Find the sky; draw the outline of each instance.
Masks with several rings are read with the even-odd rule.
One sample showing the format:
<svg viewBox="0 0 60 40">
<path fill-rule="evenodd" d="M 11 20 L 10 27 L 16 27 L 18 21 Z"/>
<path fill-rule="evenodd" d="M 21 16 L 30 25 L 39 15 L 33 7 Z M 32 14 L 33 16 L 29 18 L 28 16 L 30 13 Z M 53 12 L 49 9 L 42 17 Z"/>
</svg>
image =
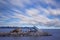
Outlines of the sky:
<svg viewBox="0 0 60 40">
<path fill-rule="evenodd" d="M 40 28 L 41 27 L 45 27 L 43 28 L 48 27 L 49 28 L 50 27 L 57 28 L 55 27 L 60 27 L 60 0 L 0 0 L 0 26 L 19 26 L 17 27 L 24 26 L 32 26 L 32 25 L 36 26 Z"/>
</svg>

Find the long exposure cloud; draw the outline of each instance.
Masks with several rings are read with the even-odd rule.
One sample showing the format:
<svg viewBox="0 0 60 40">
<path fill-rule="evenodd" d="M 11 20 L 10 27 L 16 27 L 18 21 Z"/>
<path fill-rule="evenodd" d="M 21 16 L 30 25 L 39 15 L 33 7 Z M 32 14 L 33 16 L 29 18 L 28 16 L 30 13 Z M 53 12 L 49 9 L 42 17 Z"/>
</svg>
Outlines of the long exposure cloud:
<svg viewBox="0 0 60 40">
<path fill-rule="evenodd" d="M 6 26 L 4 25 L 9 26 L 16 26 L 14 25 L 19 26 L 21 25 L 19 24 L 31 24 L 35 25 L 36 23 L 36 25 L 45 26 L 49 26 L 60 27 L 60 6 L 59 5 L 60 1 L 56 0 L 0 0 L 0 26 Z"/>
</svg>

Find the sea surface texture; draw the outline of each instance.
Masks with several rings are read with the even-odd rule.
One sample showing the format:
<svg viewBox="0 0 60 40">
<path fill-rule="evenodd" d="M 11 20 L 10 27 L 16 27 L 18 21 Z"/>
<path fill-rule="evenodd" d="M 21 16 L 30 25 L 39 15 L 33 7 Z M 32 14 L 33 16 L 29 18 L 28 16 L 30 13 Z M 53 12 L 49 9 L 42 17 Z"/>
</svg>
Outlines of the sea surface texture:
<svg viewBox="0 0 60 40">
<path fill-rule="evenodd" d="M 0 37 L 0 40 L 60 40 L 60 29 L 40 29 L 43 30 L 45 32 L 47 32 L 51 34 L 53 35 L 51 36 L 46 36 L 34 37 Z M 12 28 L 0 28 L 0 32 L 8 32 L 14 29 L 15 28 L 10 29 Z"/>
</svg>

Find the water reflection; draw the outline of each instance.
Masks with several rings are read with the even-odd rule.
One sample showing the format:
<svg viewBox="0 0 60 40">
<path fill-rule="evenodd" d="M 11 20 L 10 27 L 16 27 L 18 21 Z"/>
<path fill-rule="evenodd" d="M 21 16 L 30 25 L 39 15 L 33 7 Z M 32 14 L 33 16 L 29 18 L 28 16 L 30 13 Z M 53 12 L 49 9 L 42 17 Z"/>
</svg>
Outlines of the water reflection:
<svg viewBox="0 0 60 40">
<path fill-rule="evenodd" d="M 39 40 L 40 37 L 12 37 L 12 40 Z"/>
<path fill-rule="evenodd" d="M 40 37 L 0 37 L 0 40 L 36 40 L 40 40 Z M 8 39 L 6 39 L 6 38 L 7 38 Z"/>
</svg>

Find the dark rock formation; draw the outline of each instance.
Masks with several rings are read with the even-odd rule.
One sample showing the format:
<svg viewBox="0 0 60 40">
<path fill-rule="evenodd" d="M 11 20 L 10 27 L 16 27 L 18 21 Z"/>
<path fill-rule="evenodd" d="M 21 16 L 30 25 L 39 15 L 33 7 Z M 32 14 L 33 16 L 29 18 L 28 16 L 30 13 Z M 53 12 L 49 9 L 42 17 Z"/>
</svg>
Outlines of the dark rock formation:
<svg viewBox="0 0 60 40">
<path fill-rule="evenodd" d="M 14 30 L 13 30 L 8 33 L 7 32 L 5 33 L 0 33 L 0 36 L 51 36 L 49 33 L 45 32 L 38 31 L 36 28 L 18 28 Z"/>
</svg>

